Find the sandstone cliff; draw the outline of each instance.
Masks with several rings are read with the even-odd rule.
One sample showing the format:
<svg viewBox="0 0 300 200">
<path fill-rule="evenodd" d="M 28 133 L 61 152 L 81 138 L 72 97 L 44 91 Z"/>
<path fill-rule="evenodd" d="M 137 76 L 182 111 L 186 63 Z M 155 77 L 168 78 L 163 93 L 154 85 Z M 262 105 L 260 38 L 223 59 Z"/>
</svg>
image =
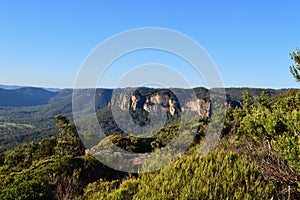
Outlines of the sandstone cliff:
<svg viewBox="0 0 300 200">
<path fill-rule="evenodd" d="M 118 92 L 113 95 L 111 100 L 109 104 L 111 106 L 115 106 L 122 110 L 128 110 L 132 109 L 133 110 L 142 109 L 148 112 L 156 112 L 159 108 L 166 112 L 167 112 L 172 116 L 176 115 L 181 112 L 185 112 L 190 111 L 197 112 L 200 117 L 209 117 L 210 113 L 211 105 L 210 101 L 194 97 L 195 98 L 191 98 L 181 99 L 180 103 L 172 91 L 162 90 L 164 91 L 153 89 L 145 89 L 145 91 L 129 91 Z"/>
</svg>

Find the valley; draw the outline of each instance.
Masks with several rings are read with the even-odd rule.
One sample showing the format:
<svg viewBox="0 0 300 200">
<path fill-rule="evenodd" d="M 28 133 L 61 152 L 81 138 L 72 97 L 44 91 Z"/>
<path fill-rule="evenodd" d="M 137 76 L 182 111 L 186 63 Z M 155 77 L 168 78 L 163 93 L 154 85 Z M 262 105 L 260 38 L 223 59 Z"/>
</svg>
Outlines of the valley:
<svg viewBox="0 0 300 200">
<path fill-rule="evenodd" d="M 16 96 L 20 94 L 20 88 L 8 90 L 11 93 L 6 92 L 0 93 L 0 121 L 2 125 L 0 129 L 0 145 L 10 149 L 20 143 L 32 141 L 39 141 L 43 138 L 51 136 L 57 136 L 57 132 L 54 127 L 55 123 L 54 117 L 57 115 L 64 115 L 71 121 L 73 120 L 72 111 L 72 89 L 63 89 L 58 92 L 50 92 L 42 88 L 31 88 L 25 87 L 24 91 L 25 99 L 22 99 L 23 96 Z M 133 94 L 126 92 L 129 89 L 117 89 L 116 95 L 112 98 L 113 89 L 97 89 L 95 94 L 96 100 L 95 109 L 100 122 L 108 135 L 115 131 L 118 133 L 122 132 L 116 125 L 109 111 L 109 107 L 115 103 L 120 102 L 123 106 L 119 107 L 124 110 L 131 108 L 132 104 L 132 98 Z M 167 109 L 166 112 L 170 109 L 168 99 L 174 95 L 171 90 L 163 89 L 140 88 L 137 90 L 133 90 L 140 100 L 134 106 L 146 114 L 148 109 L 157 107 L 153 103 L 161 105 Z M 233 107 L 240 106 L 243 92 L 248 91 L 251 96 L 258 96 L 263 92 L 273 99 L 277 95 L 285 93 L 289 89 L 282 89 L 278 90 L 270 89 L 244 88 L 226 88 L 226 102 Z M 204 105 L 198 104 L 201 102 L 209 102 L 209 89 L 199 87 L 193 89 L 198 100 L 189 101 L 186 99 L 181 109 L 197 110 L 207 116 L 209 111 L 209 107 L 204 111 Z M 87 103 L 86 100 L 94 90 L 90 89 L 82 89 L 77 97 L 79 102 L 83 102 L 82 106 Z M 2 106 L 8 104 L 7 99 L 14 98 L 11 102 L 20 103 L 13 106 Z M 24 106 L 24 101 L 28 101 L 35 104 L 29 106 Z M 183 94 L 189 90 L 179 90 Z M 178 103 L 176 110 L 180 110 L 181 108 Z M 33 100 L 38 97 L 44 101 Z M 87 110 L 86 117 L 90 114 Z M 297 91 L 295 88 L 291 91 Z M 148 101 L 152 98 L 152 102 Z M 147 104 L 145 104 L 148 98 Z"/>
</svg>

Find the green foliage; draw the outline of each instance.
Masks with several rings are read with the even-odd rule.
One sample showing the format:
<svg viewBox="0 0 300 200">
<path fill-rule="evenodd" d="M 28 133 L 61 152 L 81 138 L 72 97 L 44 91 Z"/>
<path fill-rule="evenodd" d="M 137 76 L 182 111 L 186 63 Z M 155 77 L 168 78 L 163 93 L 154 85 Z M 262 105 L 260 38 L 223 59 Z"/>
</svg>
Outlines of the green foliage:
<svg viewBox="0 0 300 200">
<path fill-rule="evenodd" d="M 297 180 L 299 180 L 299 176 L 297 174 L 280 154 L 270 146 L 270 142 L 267 140 L 254 141 L 252 138 L 247 135 L 242 135 L 244 136 L 238 138 L 234 136 L 228 136 L 221 141 L 218 145 L 218 149 L 223 149 L 227 152 L 228 151 L 232 151 L 240 155 L 244 155 L 248 163 L 253 163 L 257 168 L 260 174 L 263 178 L 265 182 L 273 184 L 275 187 L 275 199 L 285 199 L 289 197 L 292 199 L 299 199 L 300 194 L 297 190 Z"/>
<path fill-rule="evenodd" d="M 83 188 L 89 183 L 95 181 L 100 178 L 105 178 L 110 180 L 116 177 L 123 177 L 122 173 L 117 172 L 103 165 L 98 161 L 92 157 L 89 156 L 79 157 L 66 156 L 62 157 L 56 157 L 52 156 L 38 161 L 33 162 L 31 166 L 19 172 L 15 171 L 1 175 L 0 192 L 0 199 L 24 199 L 73 199 L 83 192 Z"/>
<path fill-rule="evenodd" d="M 292 136 L 285 134 L 277 137 L 275 141 L 274 139 L 272 142 L 273 147 L 282 155 L 284 156 L 284 157 L 289 163 L 291 167 L 300 173 L 300 136 Z"/>
<path fill-rule="evenodd" d="M 300 171 L 300 131 L 300 92 L 296 93 L 290 91 L 276 98 L 272 101 L 266 99 L 263 95 L 260 97 L 255 99 L 254 104 L 251 104 L 248 108 L 240 110 L 243 112 L 238 129 L 239 135 L 246 135 L 250 138 L 254 139 L 256 142 L 263 141 L 267 141 L 267 145 L 270 150 L 274 149 L 279 154 L 286 160 L 291 168 L 299 173 Z M 281 163 L 281 165 L 273 166 L 273 169 L 278 169 L 279 174 L 288 169 L 280 169 L 285 164 Z M 284 182 L 290 182 L 283 178 L 278 177 L 274 179 L 280 179 Z M 290 178 L 290 179 L 299 180 L 296 176 Z M 279 162 L 272 161 L 272 166 Z M 292 170 L 288 174 L 294 173 Z M 270 174 L 267 169 L 265 172 Z"/>
<path fill-rule="evenodd" d="M 80 139 L 76 130 L 76 128 L 74 124 L 69 123 L 69 121 L 66 117 L 59 115 L 58 115 L 54 118 L 57 122 L 56 126 L 59 131 L 59 135 L 55 149 L 56 153 L 57 153 L 62 156 L 70 155 L 75 156 L 84 155 L 85 153 L 85 148 Z"/>
<path fill-rule="evenodd" d="M 148 174 L 141 177 L 141 182 L 138 193 L 134 197 L 134 199 L 224 199 L 228 198 L 239 199 L 246 199 L 250 197 L 257 199 L 262 198 L 270 198 L 272 195 L 273 186 L 265 184 L 253 164 L 247 163 L 244 158 L 229 152 L 216 152 L 200 160 L 198 156 L 198 151 L 196 151 L 190 156 L 184 157 L 171 166 L 164 169 L 157 175 Z"/>
<path fill-rule="evenodd" d="M 243 96 L 243 100 L 241 105 L 242 105 L 244 112 L 249 113 L 251 109 L 252 109 L 254 105 L 253 104 L 253 99 L 250 95 L 248 91 L 246 91 L 245 93 L 244 91 L 242 98 Z"/>
<path fill-rule="evenodd" d="M 299 113 L 300 97 L 300 92 L 284 98 L 276 99 L 272 104 L 268 103 L 271 102 L 266 98 L 264 94 L 257 98 L 252 104 L 248 104 L 248 98 L 244 104 L 245 108 L 243 107 L 244 116 L 241 121 L 239 131 L 240 134 L 246 134 L 253 135 L 256 137 L 275 137 L 282 134 L 286 132 L 292 135 L 298 133 L 299 127 L 299 121 L 298 117 Z"/>
<path fill-rule="evenodd" d="M 158 172 L 152 173 L 142 174 L 140 178 L 136 179 L 131 179 L 123 182 L 119 187 L 108 190 L 94 189 L 96 185 L 90 185 L 85 191 L 85 197 L 88 199 L 229 199 L 247 199 L 251 198 L 258 199 L 263 199 L 272 198 L 274 189 L 274 185 L 266 184 L 253 164 L 246 162 L 245 158 L 234 153 L 221 151 L 212 153 L 207 157 L 199 159 L 199 149 L 195 148 L 191 150 L 190 155 L 181 157 L 179 160 Z M 96 192 L 90 193 L 91 190 Z"/>
<path fill-rule="evenodd" d="M 118 181 L 113 181 L 109 182 L 102 180 L 100 180 L 94 183 L 88 185 L 86 189 L 85 190 L 83 197 L 85 199 L 96 200 L 107 199 L 114 200 L 129 199 L 133 199 L 134 196 L 138 190 L 139 181 L 133 178 L 123 181 L 121 185 L 120 185 Z"/>
<path fill-rule="evenodd" d="M 57 127 L 60 133 L 59 139 L 53 138 L 47 138 L 38 143 L 32 142 L 19 145 L 14 149 L 0 154 L 3 162 L 0 166 L 0 199 L 6 200 L 7 199 L 73 199 L 83 192 L 83 188 L 89 183 L 97 180 L 100 178 L 105 178 L 109 180 L 119 177 L 123 177 L 124 173 L 118 172 L 107 167 L 102 164 L 94 158 L 88 155 L 84 156 L 77 156 L 84 154 L 84 149 L 78 141 L 80 141 L 72 124 L 70 124 L 66 118 L 62 116 L 57 116 Z"/>
<path fill-rule="evenodd" d="M 53 199 L 53 195 L 50 191 L 44 190 L 46 189 L 42 187 L 41 183 L 35 180 L 27 180 L 29 181 L 24 181 L 19 184 L 15 185 L 10 185 L 10 187 L 7 187 L 3 189 L 0 193 L 0 199 L 7 200 L 42 200 L 46 199 L 49 200 Z"/>
<path fill-rule="evenodd" d="M 291 53 L 290 55 L 292 59 L 296 64 L 296 66 L 292 65 L 291 67 L 290 65 L 290 71 L 294 77 L 297 82 L 299 82 L 300 80 L 300 51 L 298 48 L 296 51 Z"/>
<path fill-rule="evenodd" d="M 116 190 L 119 186 L 119 182 L 115 180 L 111 181 L 106 181 L 102 179 L 99 179 L 98 181 L 91 183 L 84 189 L 84 195 L 81 197 L 84 199 L 90 199 L 94 200 L 106 198 L 112 191 Z"/>
<path fill-rule="evenodd" d="M 139 181 L 138 181 L 135 179 L 131 179 L 123 181 L 119 188 L 113 191 L 108 196 L 107 194 L 107 199 L 117 200 L 122 199 L 133 199 L 134 196 L 138 190 Z M 100 198 L 101 200 L 101 197 Z"/>
<path fill-rule="evenodd" d="M 120 148 L 129 152 L 142 153 L 147 152 L 151 152 L 153 148 L 154 143 L 160 146 L 159 141 L 154 137 L 143 138 L 131 136 L 123 137 L 119 135 L 110 135 L 99 143 L 98 145 L 92 148 L 94 151 L 98 151 L 102 149 L 105 150 L 105 149 L 109 149 L 112 145 L 113 144 Z"/>
<path fill-rule="evenodd" d="M 38 158 L 45 158 L 50 156 L 55 155 L 55 148 L 57 144 L 57 139 L 54 137 L 50 137 L 52 138 L 46 138 L 42 140 L 39 144 L 39 147 L 37 152 L 36 153 Z"/>
<path fill-rule="evenodd" d="M 56 139 L 54 138 L 45 138 L 39 143 L 32 142 L 18 145 L 14 150 L 7 151 L 2 154 L 3 164 L 2 168 L 0 168 L 0 172 L 7 174 L 11 172 L 16 172 L 21 171 L 30 167 L 33 163 L 34 162 L 55 155 L 55 151 L 54 149 L 56 145 Z"/>
<path fill-rule="evenodd" d="M 29 167 L 36 158 L 36 156 L 39 146 L 37 143 L 31 142 L 32 143 L 22 144 L 20 145 L 15 148 L 15 150 L 7 152 L 6 153 L 4 163 L 7 168 L 11 171 L 20 171 Z"/>
</svg>

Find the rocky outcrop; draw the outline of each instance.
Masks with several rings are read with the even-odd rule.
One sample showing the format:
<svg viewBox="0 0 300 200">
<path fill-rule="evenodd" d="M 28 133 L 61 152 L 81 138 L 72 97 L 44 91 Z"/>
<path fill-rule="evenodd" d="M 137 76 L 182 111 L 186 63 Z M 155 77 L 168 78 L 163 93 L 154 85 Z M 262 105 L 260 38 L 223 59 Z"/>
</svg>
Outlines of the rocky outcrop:
<svg viewBox="0 0 300 200">
<path fill-rule="evenodd" d="M 109 105 L 113 106 L 117 106 L 120 110 L 127 110 L 131 109 L 134 110 L 138 109 L 142 109 L 148 112 L 157 112 L 159 108 L 163 111 L 167 112 L 172 116 L 176 115 L 182 111 L 186 112 L 190 111 L 197 112 L 199 116 L 204 117 L 209 117 L 210 113 L 210 109 L 211 105 L 209 101 L 204 101 L 206 100 L 196 98 L 180 102 L 184 105 L 180 105 L 177 99 L 173 97 L 169 94 L 165 94 L 166 92 L 162 94 L 158 92 L 154 93 L 148 92 L 148 94 L 143 94 L 132 92 L 125 91 L 114 94 L 109 104 Z"/>
<path fill-rule="evenodd" d="M 196 99 L 194 100 L 188 101 L 182 108 L 183 111 L 194 111 L 198 113 L 200 117 L 209 117 L 210 113 L 211 103 L 202 99 Z"/>
<path fill-rule="evenodd" d="M 169 105 L 169 111 L 172 116 L 174 116 L 175 115 L 177 111 L 177 106 L 176 108 L 177 102 L 174 100 L 169 99 L 169 103 L 168 101 Z"/>
<path fill-rule="evenodd" d="M 130 109 L 132 105 L 130 105 L 131 99 L 131 94 L 127 92 L 119 92 L 114 94 L 113 93 L 111 100 L 108 105 L 111 106 L 115 106 L 121 109 L 122 110 L 128 110 Z"/>
<path fill-rule="evenodd" d="M 150 97 L 150 102 L 152 102 L 154 104 L 160 104 L 166 106 L 170 103 L 169 102 L 170 97 L 168 95 L 160 94 L 157 93 L 156 95 Z"/>
<path fill-rule="evenodd" d="M 131 108 L 134 110 L 136 110 L 139 100 L 139 97 L 134 95 L 132 95 L 131 98 Z"/>
</svg>

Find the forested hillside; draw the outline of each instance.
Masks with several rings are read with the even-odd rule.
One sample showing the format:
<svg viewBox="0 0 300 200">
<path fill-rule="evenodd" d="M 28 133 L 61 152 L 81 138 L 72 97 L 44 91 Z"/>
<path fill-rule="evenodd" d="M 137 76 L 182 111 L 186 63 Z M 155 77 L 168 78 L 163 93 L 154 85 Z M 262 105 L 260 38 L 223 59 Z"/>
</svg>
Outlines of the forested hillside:
<svg viewBox="0 0 300 200">
<path fill-rule="evenodd" d="M 202 144 L 202 139 L 210 122 L 210 118 L 199 118 L 191 121 L 187 124 L 186 135 L 196 130 L 195 138 L 191 147 L 173 163 L 164 168 L 154 172 L 139 174 L 130 174 L 113 170 L 103 165 L 92 156 L 85 153 L 85 149 L 79 138 L 74 125 L 62 116 L 56 116 L 56 122 L 57 138 L 46 138 L 39 142 L 33 142 L 19 145 L 13 150 L 1 152 L 0 156 L 1 172 L 0 199 L 228 199 L 300 199 L 300 138 L 299 134 L 300 126 L 300 92 L 288 91 L 270 99 L 264 92 L 258 96 L 253 96 L 244 91 L 240 107 L 228 107 L 221 138 L 216 147 L 206 157 L 199 157 L 199 150 Z M 176 133 L 180 124 L 175 120 L 166 125 L 155 137 L 137 138 L 133 136 L 111 135 L 90 149 L 101 154 L 100 148 L 104 146 L 105 140 L 109 140 L 124 150 L 131 152 L 145 152 L 158 151 L 168 143 Z M 158 162 L 162 158 L 157 158 Z"/>
</svg>

